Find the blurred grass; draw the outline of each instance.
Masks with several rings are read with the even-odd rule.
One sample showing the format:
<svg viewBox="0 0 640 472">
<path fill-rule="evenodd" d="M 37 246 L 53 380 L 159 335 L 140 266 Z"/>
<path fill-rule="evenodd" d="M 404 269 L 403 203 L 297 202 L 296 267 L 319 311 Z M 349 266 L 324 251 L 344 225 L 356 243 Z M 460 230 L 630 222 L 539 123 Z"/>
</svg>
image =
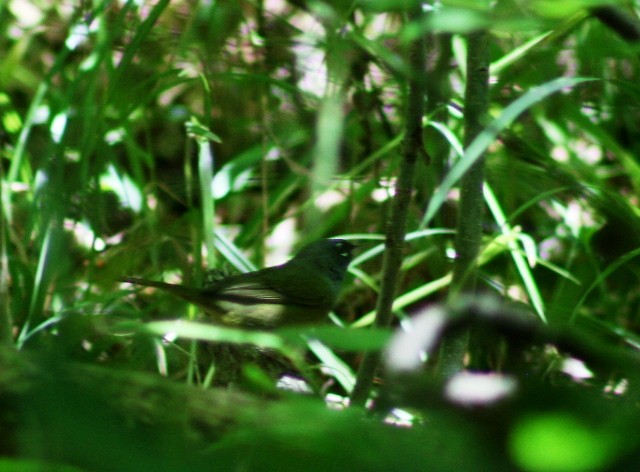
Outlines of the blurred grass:
<svg viewBox="0 0 640 472">
<path fill-rule="evenodd" d="M 195 311 L 172 299 L 124 290 L 114 280 L 125 273 L 197 284 L 211 267 L 247 271 L 271 261 L 282 262 L 307 240 L 339 235 L 351 240 L 381 241 L 398 168 L 406 79 L 403 47 L 412 34 L 434 34 L 431 23 L 404 29 L 393 7 L 381 2 L 342 10 L 337 3 L 278 3 L 273 11 L 260 10 L 261 2 L 49 2 L 13 0 L 0 5 L 0 76 L 1 170 L 0 307 L 3 338 L 23 350 L 53 352 L 91 365 L 159 373 L 177 382 L 209 385 L 212 371 L 196 372 L 200 354 L 191 336 L 168 340 L 148 333 L 160 320 L 196 317 Z M 640 301 L 638 251 L 639 125 L 636 50 L 585 14 L 582 19 L 535 17 L 530 30 L 504 30 L 492 37 L 492 117 L 480 138 L 465 151 L 461 145 L 464 39 L 453 34 L 453 58 L 433 81 L 448 84 L 451 95 L 442 103 L 429 103 L 430 110 L 449 110 L 424 120 L 425 133 L 434 129 L 445 145 L 442 161 L 430 166 L 420 161 L 416 171 L 418 189 L 409 209 L 407 247 L 393 311 L 403 320 L 425 305 L 442 300 L 450 283 L 457 180 L 479 151 L 488 152 L 484 246 L 480 258 L 483 288 L 521 305 L 553 326 L 578 325 L 586 319 L 597 332 L 610 335 L 635 353 Z M 352 329 L 370 325 L 379 282 L 382 244 L 361 247 L 333 320 Z M 352 385 L 365 333 L 345 339 L 325 333 L 325 338 L 308 336 L 312 354 L 305 359 L 326 383 L 322 394 L 345 396 Z M 525 20 L 522 11 L 502 7 L 496 26 Z M 214 135 L 199 134 L 194 141 L 185 126 L 194 119 Z M 240 436 L 218 448 L 231 451 L 244 444 Z M 540 351 L 530 351 L 537 364 L 549 361 Z M 222 333 L 218 338 L 230 342 L 248 342 Z M 465 423 L 465 434 L 473 438 L 474 425 Z M 331 438 L 330 429 L 310 436 Z M 290 436 L 278 430 L 270 440 Z"/>
</svg>

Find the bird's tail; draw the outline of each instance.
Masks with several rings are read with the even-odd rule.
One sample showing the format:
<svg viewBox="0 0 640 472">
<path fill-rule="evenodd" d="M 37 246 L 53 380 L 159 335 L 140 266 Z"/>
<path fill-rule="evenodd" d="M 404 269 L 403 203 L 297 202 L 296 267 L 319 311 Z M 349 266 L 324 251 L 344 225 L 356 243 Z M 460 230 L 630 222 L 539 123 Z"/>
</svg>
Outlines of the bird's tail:
<svg viewBox="0 0 640 472">
<path fill-rule="evenodd" d="M 156 288 L 163 290 L 190 302 L 198 304 L 200 299 L 195 289 L 175 284 L 158 281 L 149 280 L 136 277 L 118 277 L 118 280 L 122 282 L 138 285 Z"/>
</svg>

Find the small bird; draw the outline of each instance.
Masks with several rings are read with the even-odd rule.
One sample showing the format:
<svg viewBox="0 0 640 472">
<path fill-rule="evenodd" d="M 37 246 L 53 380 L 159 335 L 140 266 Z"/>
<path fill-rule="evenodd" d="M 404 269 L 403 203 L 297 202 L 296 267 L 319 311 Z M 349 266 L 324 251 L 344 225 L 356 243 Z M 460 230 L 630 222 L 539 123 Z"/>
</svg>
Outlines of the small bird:
<svg viewBox="0 0 640 472">
<path fill-rule="evenodd" d="M 132 277 L 123 277 L 118 280 L 134 284 L 158 288 L 168 292 L 200 307 L 217 323 L 229 326 L 254 329 L 271 329 L 286 325 L 320 322 L 325 318 L 337 301 L 347 268 L 352 259 L 352 251 L 356 246 L 345 240 L 337 239 L 322 239 L 309 244 L 301 249 L 294 258 L 283 264 L 225 278 L 206 288 L 196 288 Z"/>
</svg>

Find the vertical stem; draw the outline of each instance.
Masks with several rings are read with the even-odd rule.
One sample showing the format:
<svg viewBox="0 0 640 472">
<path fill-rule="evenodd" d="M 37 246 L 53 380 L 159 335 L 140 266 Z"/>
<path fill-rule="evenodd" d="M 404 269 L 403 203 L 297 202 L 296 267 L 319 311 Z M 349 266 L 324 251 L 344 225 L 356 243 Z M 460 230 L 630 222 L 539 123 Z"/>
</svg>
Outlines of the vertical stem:
<svg viewBox="0 0 640 472">
<path fill-rule="evenodd" d="M 483 195 L 484 157 L 480 157 L 461 179 L 460 190 L 460 200 L 457 225 L 457 235 L 455 243 L 456 254 L 449 300 L 455 299 L 463 291 L 473 292 L 476 286 L 477 258 L 481 240 L 484 203 Z M 469 146 L 486 124 L 486 119 L 489 103 L 489 58 L 488 33 L 484 30 L 468 34 L 467 71 L 464 118 L 465 132 L 465 147 Z M 440 367 L 443 376 L 449 376 L 462 370 L 468 342 L 468 332 L 447 340 L 441 351 Z"/>
<path fill-rule="evenodd" d="M 456 250 L 457 256 L 454 264 L 453 281 L 453 292 L 463 290 L 471 290 L 475 289 L 476 269 L 476 261 L 480 246 L 484 205 L 483 193 L 484 167 L 484 157 L 480 157 L 467 172 L 461 180 L 459 209 L 457 227 Z M 475 139 L 485 126 L 489 102 L 489 91 L 488 74 L 489 60 L 488 35 L 485 30 L 468 34 L 467 75 L 468 73 L 465 95 L 465 110 L 464 114 L 465 134 L 464 142 L 466 147 Z"/>
<path fill-rule="evenodd" d="M 10 210 L 6 208 L 6 212 L 0 212 L 0 346 L 10 346 L 13 342 L 13 318 L 10 309 L 9 282 L 8 241 L 7 243 L 8 224 L 6 224 Z M 4 172 L 2 166 L 0 164 L 0 201 L 4 202 L 4 185 L 5 187 Z"/>
<path fill-rule="evenodd" d="M 383 261 L 381 287 L 377 302 L 375 326 L 380 328 L 389 326 L 392 319 L 392 306 L 395 296 L 397 281 L 403 253 L 407 216 L 413 190 L 413 177 L 418 156 L 425 154 L 422 139 L 422 122 L 424 110 L 425 80 L 424 76 L 426 51 L 425 39 L 421 36 L 410 45 L 408 53 L 408 61 L 411 67 L 411 75 L 409 79 L 409 90 L 406 98 L 405 139 L 403 144 L 401 165 L 386 231 L 385 251 Z M 358 373 L 356 383 L 351 398 L 352 405 L 361 406 L 367 401 L 380 360 L 380 352 L 366 353 Z M 419 7 L 409 13 L 409 20 L 418 20 L 423 13 Z"/>
<path fill-rule="evenodd" d="M 197 139 L 198 151 L 198 165 L 200 185 L 202 214 L 203 238 L 207 252 L 207 263 L 208 267 L 216 267 L 216 260 L 214 236 L 215 224 L 215 201 L 212 194 L 211 183 L 213 181 L 214 165 L 214 154 L 209 140 Z M 200 247 L 195 249 L 199 251 Z"/>
<path fill-rule="evenodd" d="M 215 156 L 212 146 L 211 139 L 197 139 L 198 149 L 198 168 L 201 198 L 203 233 L 203 239 L 207 252 L 207 265 L 209 268 L 217 266 L 214 237 L 215 227 L 215 201 L 212 194 L 211 184 L 212 184 L 215 167 Z M 212 101 L 210 84 L 203 74 L 201 77 L 203 88 L 203 101 L 204 105 L 203 118 L 206 129 L 210 131 L 211 127 L 211 118 Z"/>
<path fill-rule="evenodd" d="M 269 214 L 269 186 L 268 182 L 269 164 L 267 156 L 270 143 L 269 110 L 278 108 L 276 104 L 272 105 L 269 82 L 265 82 L 258 87 L 258 99 L 262 105 L 257 110 L 261 129 L 262 127 L 261 138 L 262 157 L 260 167 L 262 226 L 260 239 L 264 243 L 258 247 L 258 261 L 262 267 L 265 261 L 264 246 L 270 227 Z M 261 59 L 256 62 L 256 74 L 269 75 L 271 41 L 268 33 L 264 0 L 258 0 L 255 5 L 255 15 L 258 35 L 263 41 L 262 47 L 256 47 L 255 54 Z"/>
</svg>

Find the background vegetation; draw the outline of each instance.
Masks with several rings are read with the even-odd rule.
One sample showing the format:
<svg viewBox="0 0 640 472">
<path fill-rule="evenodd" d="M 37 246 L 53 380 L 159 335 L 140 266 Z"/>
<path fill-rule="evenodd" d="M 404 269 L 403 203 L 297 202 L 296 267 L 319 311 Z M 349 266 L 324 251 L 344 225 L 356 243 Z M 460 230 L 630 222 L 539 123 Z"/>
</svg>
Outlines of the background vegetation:
<svg viewBox="0 0 640 472">
<path fill-rule="evenodd" d="M 1 469 L 12 470 L 302 470 L 626 470 L 638 461 L 639 272 L 640 109 L 638 1 L 575 0 L 402 2 L 382 0 L 338 1 L 231 0 L 81 1 L 10 0 L 0 3 L 0 200 L 0 379 Z M 201 285 L 209 268 L 240 271 L 282 262 L 303 243 L 331 235 L 371 243 L 361 248 L 330 326 L 263 334 L 235 332 L 188 322 L 197 316 L 194 308 L 155 291 L 135 292 L 115 280 L 124 274 Z M 282 351 L 313 380 L 314 394 L 284 393 L 254 362 L 245 365 L 231 388 L 212 387 L 216 378 L 196 340 L 252 343 Z M 370 412 L 345 406 L 357 380 L 359 405 L 372 398 Z M 463 364 L 471 373 L 449 379 Z M 467 396 L 490 391 L 501 398 Z M 390 320 L 397 332 L 394 338 L 386 328 Z"/>
</svg>

